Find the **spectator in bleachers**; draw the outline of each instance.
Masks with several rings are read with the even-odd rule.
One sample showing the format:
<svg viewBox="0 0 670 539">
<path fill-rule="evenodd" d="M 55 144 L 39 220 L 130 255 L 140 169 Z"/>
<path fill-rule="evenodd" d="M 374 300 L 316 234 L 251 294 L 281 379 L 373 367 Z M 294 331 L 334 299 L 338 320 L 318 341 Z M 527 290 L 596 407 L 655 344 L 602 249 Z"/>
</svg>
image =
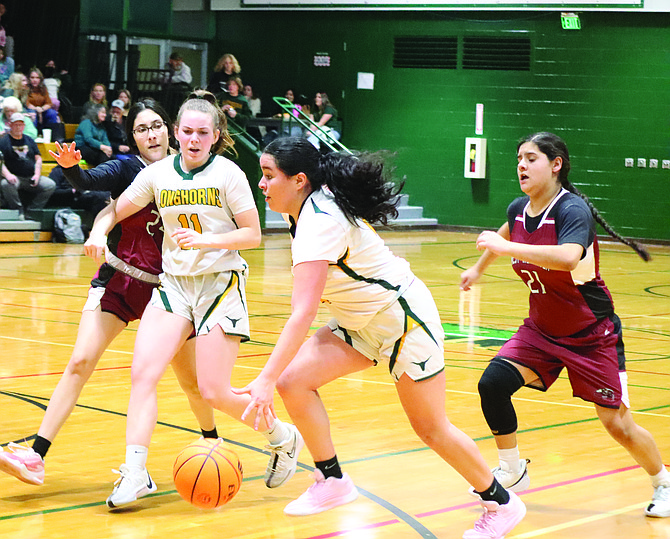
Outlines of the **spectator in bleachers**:
<svg viewBox="0 0 670 539">
<path fill-rule="evenodd" d="M 127 159 L 131 158 L 130 149 L 126 132 L 126 119 L 123 115 L 124 104 L 122 100 L 118 99 L 112 102 L 109 115 L 104 122 L 104 126 L 111 145 L 114 157 L 118 159 Z"/>
<path fill-rule="evenodd" d="M 71 97 L 72 84 L 72 80 L 67 70 L 61 69 L 57 67 L 54 60 L 50 59 L 45 64 L 45 69 L 53 69 L 54 73 L 53 77 L 59 82 L 58 89 L 58 98 L 64 97 L 69 98 Z M 46 71 L 45 76 L 46 78 Z"/>
<path fill-rule="evenodd" d="M 17 112 L 10 117 L 11 125 L 8 135 L 0 138 L 0 151 L 4 157 L 4 161 L 2 165 L 2 178 L 0 185 L 5 205 L 10 209 L 18 209 L 23 216 L 24 207 L 19 196 L 19 191 L 26 191 L 35 195 L 28 209 L 40 209 L 44 208 L 56 186 L 55 182 L 49 178 L 42 175 L 42 159 L 37 145 L 34 140 L 24 134 L 26 122 L 25 115 Z"/>
<path fill-rule="evenodd" d="M 243 90 L 243 94 L 247 101 L 253 117 L 257 117 L 261 111 L 261 100 L 254 93 L 252 86 L 248 84 L 245 84 Z"/>
<path fill-rule="evenodd" d="M 3 25 L 0 22 L 0 46 L 4 48 L 6 46 L 7 40 L 6 31 Z M 0 3 L 0 18 L 5 15 L 6 9 L 5 5 Z"/>
<path fill-rule="evenodd" d="M 170 55 L 167 68 L 170 72 L 170 78 L 169 82 L 173 85 L 182 85 L 190 88 L 192 81 L 192 76 L 190 68 L 183 60 L 181 56 L 178 52 L 174 52 Z"/>
<path fill-rule="evenodd" d="M 251 118 L 256 118 L 261 112 L 261 99 L 255 95 L 252 86 L 248 84 L 245 84 L 243 90 L 243 96 L 247 99 L 251 113 Z M 266 134 L 266 127 L 262 126 L 252 126 L 247 128 L 247 132 L 253 137 L 260 142 Z"/>
<path fill-rule="evenodd" d="M 127 89 L 124 88 L 119 90 L 117 95 L 117 99 L 120 100 L 124 103 L 123 115 L 125 119 L 128 115 L 129 110 L 132 103 L 132 97 L 131 92 Z"/>
<path fill-rule="evenodd" d="M 75 133 L 74 139 L 77 147 L 81 152 L 82 157 L 90 166 L 96 166 L 109 160 L 113 156 L 113 151 L 104 125 L 107 115 L 107 108 L 101 103 L 91 104 L 89 111 L 89 116 L 80 122 Z"/>
<path fill-rule="evenodd" d="M 0 44 L 0 86 L 4 86 L 7 82 L 10 76 L 14 73 L 15 67 L 14 60 L 10 57 L 6 56 L 5 51 L 5 47 Z"/>
<path fill-rule="evenodd" d="M 8 96 L 2 102 L 2 114 L 0 117 L 0 135 L 3 135 L 9 132 L 11 125 L 11 118 L 16 113 L 23 113 L 23 107 L 19 99 L 13 96 Z M 37 138 L 37 129 L 31 119 L 24 114 L 27 120 L 25 123 L 24 135 L 28 136 L 34 140 Z"/>
<path fill-rule="evenodd" d="M 35 117 L 34 122 L 40 133 L 43 128 L 53 129 L 56 124 L 60 123 L 60 119 L 57 111 L 53 109 L 53 103 L 51 100 L 48 89 L 44 83 L 44 78 L 42 73 L 38 68 L 34 67 L 29 71 L 29 92 L 25 106 L 28 113 L 35 112 Z"/>
<path fill-rule="evenodd" d="M 339 140 L 341 135 L 337 129 L 338 123 L 337 124 L 338 115 L 337 110 L 330 102 L 325 92 L 318 92 L 315 97 L 314 106 L 312 113 L 313 119 L 321 129 L 321 131 L 313 129 L 311 134 L 308 135 L 308 140 L 319 150 L 321 141 L 330 139 Z"/>
<path fill-rule="evenodd" d="M 303 135 L 303 126 L 297 121 L 292 118 L 301 118 L 300 112 L 304 108 L 302 104 L 298 103 L 296 99 L 296 92 L 290 88 L 285 91 L 284 98 L 290 102 L 295 108 L 290 113 L 281 108 L 275 117 L 284 119 L 281 129 L 281 136 L 288 136 L 299 137 Z M 278 131 L 274 130 L 274 133 L 270 133 L 270 138 L 265 142 L 267 143 L 278 136 L 280 136 Z M 306 96 L 301 96 L 303 101 L 306 100 Z"/>
<path fill-rule="evenodd" d="M 52 103 L 52 110 L 59 111 L 60 106 L 59 91 L 61 84 L 61 80 L 56 77 L 56 70 L 54 66 L 46 65 L 42 72 L 44 77 L 43 82 L 47 90 Z"/>
<path fill-rule="evenodd" d="M 95 83 L 92 87 L 89 96 L 89 100 L 83 105 L 81 119 L 89 118 L 91 110 L 101 104 L 106 108 L 108 104 L 106 97 L 106 86 L 101 83 Z"/>
<path fill-rule="evenodd" d="M 2 97 L 12 96 L 17 97 L 21 102 L 23 106 L 28 95 L 29 90 L 27 77 L 23 73 L 15 71 L 8 79 L 3 88 Z"/>
<path fill-rule="evenodd" d="M 221 107 L 228 117 L 232 120 L 239 126 L 244 128 L 249 119 L 252 115 L 247 99 L 240 93 L 243 86 L 240 77 L 233 77 L 228 82 L 228 93 L 224 95 L 221 101 Z"/>
<path fill-rule="evenodd" d="M 218 96 L 220 93 L 227 91 L 227 88 L 229 79 L 236 77 L 240 78 L 241 68 L 239 63 L 235 56 L 231 54 L 224 54 L 218 61 L 211 76 L 206 89 Z"/>
</svg>

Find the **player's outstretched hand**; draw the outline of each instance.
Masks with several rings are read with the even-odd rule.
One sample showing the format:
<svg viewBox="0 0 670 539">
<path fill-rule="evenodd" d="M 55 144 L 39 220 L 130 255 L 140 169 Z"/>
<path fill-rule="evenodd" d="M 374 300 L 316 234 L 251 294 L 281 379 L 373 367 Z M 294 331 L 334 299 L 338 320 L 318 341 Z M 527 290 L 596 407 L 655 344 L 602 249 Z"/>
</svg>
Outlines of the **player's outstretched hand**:
<svg viewBox="0 0 670 539">
<path fill-rule="evenodd" d="M 480 272 L 473 266 L 473 267 L 466 270 L 461 273 L 460 289 L 464 291 L 468 291 L 473 284 L 478 281 L 481 276 Z"/>
<path fill-rule="evenodd" d="M 49 152 L 56 160 L 59 165 L 64 168 L 70 168 L 78 164 L 81 159 L 81 154 L 80 150 L 76 149 L 76 145 L 73 141 L 69 147 L 67 143 L 65 143 L 61 146 L 59 142 L 55 142 L 58 152 L 57 154 L 49 149 Z"/>
<path fill-rule="evenodd" d="M 232 388 L 232 392 L 239 395 L 248 394 L 251 396 L 251 400 L 241 417 L 242 422 L 253 413 L 255 413 L 254 428 L 257 431 L 263 418 L 267 426 L 271 426 L 277 416 L 275 412 L 273 399 L 274 397 L 275 384 L 257 378 L 246 386 L 242 388 Z"/>
</svg>

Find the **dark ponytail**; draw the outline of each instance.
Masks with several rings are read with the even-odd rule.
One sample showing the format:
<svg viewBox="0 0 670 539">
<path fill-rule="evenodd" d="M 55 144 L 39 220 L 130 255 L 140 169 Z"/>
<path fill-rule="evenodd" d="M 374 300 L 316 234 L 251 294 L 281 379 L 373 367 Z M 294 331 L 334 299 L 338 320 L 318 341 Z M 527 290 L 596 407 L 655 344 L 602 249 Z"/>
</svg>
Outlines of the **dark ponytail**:
<svg viewBox="0 0 670 539">
<path fill-rule="evenodd" d="M 630 247 L 645 261 L 651 260 L 650 254 L 644 247 L 633 240 L 625 238 L 615 231 L 590 201 L 587 196 L 580 192 L 567 178 L 571 168 L 569 154 L 567 146 L 563 140 L 555 134 L 548 132 L 539 132 L 530 135 L 520 140 L 517 146 L 517 151 L 523 143 L 530 142 L 536 144 L 540 151 L 546 155 L 550 160 L 554 160 L 557 156 L 562 158 L 562 166 L 559 172 L 559 180 L 563 188 L 583 199 L 589 208 L 595 221 L 600 224 L 605 231 L 612 237 Z"/>
<path fill-rule="evenodd" d="M 272 156 L 278 168 L 286 175 L 292 176 L 302 172 L 307 176 L 313 191 L 325 184 L 332 193 L 337 204 L 349 221 L 353 223 L 355 219 L 363 219 L 372 224 L 377 223 L 386 225 L 390 219 L 398 216 L 397 205 L 399 201 L 399 194 L 404 184 L 396 185 L 391 182 L 391 175 L 381 153 L 365 153 L 356 155 L 340 152 L 321 154 L 306 138 L 290 137 L 281 137 L 273 141 L 264 149 L 264 153 Z"/>
</svg>

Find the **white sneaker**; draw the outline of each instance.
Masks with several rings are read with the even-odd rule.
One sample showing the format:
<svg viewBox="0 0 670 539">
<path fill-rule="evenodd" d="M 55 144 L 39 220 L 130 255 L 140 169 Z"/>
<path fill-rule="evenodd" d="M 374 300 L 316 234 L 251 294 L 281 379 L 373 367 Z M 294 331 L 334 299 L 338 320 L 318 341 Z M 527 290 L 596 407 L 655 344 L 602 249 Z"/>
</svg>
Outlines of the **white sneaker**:
<svg viewBox="0 0 670 539">
<path fill-rule="evenodd" d="M 9 443 L 8 447 L 10 451 L 5 451 L 0 448 L 0 470 L 9 474 L 28 484 L 38 485 L 42 485 L 45 477 L 45 466 L 42 457 L 31 448 L 14 443 Z"/>
<path fill-rule="evenodd" d="M 114 483 L 114 489 L 111 495 L 106 500 L 107 506 L 112 509 L 129 504 L 146 495 L 156 491 L 157 487 L 146 469 L 140 469 L 132 468 L 125 464 L 122 464 L 119 470 L 112 471 L 121 475 Z"/>
<path fill-rule="evenodd" d="M 326 480 L 321 471 L 317 469 L 314 473 L 315 482 L 298 498 L 287 505 L 284 510 L 287 515 L 298 516 L 302 516 L 316 514 L 338 506 L 352 502 L 357 498 L 359 493 L 349 476 L 345 473 L 342 478 L 330 477 Z"/>
<path fill-rule="evenodd" d="M 645 510 L 645 515 L 652 517 L 670 517 L 670 487 L 661 485 L 655 488 L 651 503 L 648 506 Z"/>
<path fill-rule="evenodd" d="M 480 502 L 484 509 L 484 513 L 475 523 L 474 528 L 465 532 L 462 539 L 503 539 L 524 517 L 526 513 L 526 509 L 525 505 L 516 494 L 510 492 L 510 499 L 507 504 L 501 505 L 494 501 L 482 501 Z"/>
<path fill-rule="evenodd" d="M 492 472 L 499 483 L 507 490 L 514 492 L 521 492 L 527 490 L 530 485 L 530 480 L 527 466 L 530 461 L 529 459 L 520 459 L 520 472 L 511 472 L 507 463 L 501 461 L 501 465 L 493 469 Z"/>
<path fill-rule="evenodd" d="M 530 485 L 530 481 L 527 466 L 530 461 L 529 459 L 520 459 L 520 472 L 516 473 L 510 471 L 506 463 L 501 463 L 501 466 L 496 467 L 491 470 L 496 480 L 507 490 L 513 492 L 521 492 L 527 489 Z M 479 495 L 475 490 L 474 487 L 470 487 L 468 491 L 470 495 L 478 499 L 481 499 Z"/>
<path fill-rule="evenodd" d="M 291 424 L 287 424 L 290 434 L 288 439 L 276 445 L 269 445 L 265 448 L 271 451 L 271 455 L 265 473 L 265 483 L 268 488 L 275 488 L 280 486 L 291 478 L 294 474 L 296 470 L 298 461 L 298 456 L 304 445 L 304 441 L 296 426 Z"/>
</svg>

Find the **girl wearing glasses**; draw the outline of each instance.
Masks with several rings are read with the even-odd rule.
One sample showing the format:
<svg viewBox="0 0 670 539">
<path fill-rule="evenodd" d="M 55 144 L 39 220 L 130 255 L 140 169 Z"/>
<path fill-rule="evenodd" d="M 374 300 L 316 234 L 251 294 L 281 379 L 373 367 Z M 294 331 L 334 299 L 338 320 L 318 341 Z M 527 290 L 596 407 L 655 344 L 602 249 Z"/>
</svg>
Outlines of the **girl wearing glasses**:
<svg viewBox="0 0 670 539">
<path fill-rule="evenodd" d="M 37 485 L 43 484 L 45 473 L 44 459 L 53 441 L 72 411 L 85 384 L 97 365 L 102 354 L 129 322 L 140 318 L 157 284 L 161 268 L 161 247 L 163 235 L 159 214 L 154 204 L 150 204 L 132 217 L 117 225 L 110 233 L 105 246 L 108 262 L 102 264 L 93 279 L 82 314 L 77 338 L 71 358 L 51 398 L 32 448 L 10 444 L 10 451 L 0 452 L 0 469 L 27 483 Z M 169 142 L 173 135 L 170 121 L 164 109 L 152 99 L 144 99 L 131 107 L 128 119 L 128 136 L 134 155 L 131 159 L 121 161 L 113 160 L 87 171 L 77 166 L 82 156 L 74 145 L 58 145 L 59 153 L 53 154 L 70 183 L 79 190 L 110 190 L 114 199 L 124 191 L 143 168 L 168 156 Z M 173 368 L 187 396 L 205 437 L 217 437 L 212 408 L 203 400 L 198 391 L 194 368 L 194 342 L 189 340 L 172 362 Z"/>
<path fill-rule="evenodd" d="M 120 196 L 109 216 L 111 220 L 100 219 L 87 243 L 86 251 L 89 256 L 98 256 L 105 242 L 100 232 L 110 228 L 114 221 L 126 219 L 149 204 L 156 203 L 165 229 L 162 248 L 163 266 L 160 283 L 142 317 L 135 343 L 126 435 L 126 461 L 120 468 L 121 477 L 107 501 L 108 508 L 114 508 L 134 502 L 138 498 L 157 489 L 146 469 L 148 448 L 157 417 L 157 385 L 171 359 L 195 329 L 195 367 L 200 393 L 210 405 L 238 419 L 250 402 L 249 395 L 236 395 L 231 390 L 230 376 L 241 342 L 249 339 L 249 324 L 245 293 L 247 265 L 238 250 L 257 247 L 261 239 L 260 223 L 251 189 L 244 173 L 231 161 L 219 155 L 234 144 L 226 129 L 226 119 L 211 92 L 194 93 L 180 108 L 176 126 L 176 136 L 180 146 L 180 153 L 165 159 L 141 172 L 130 187 Z M 276 419 L 261 426 L 272 453 L 266 472 L 266 485 L 271 488 L 279 486 L 293 474 L 303 439 L 295 428 Z M 244 422 L 253 427 L 255 422 L 251 418 Z"/>
</svg>

